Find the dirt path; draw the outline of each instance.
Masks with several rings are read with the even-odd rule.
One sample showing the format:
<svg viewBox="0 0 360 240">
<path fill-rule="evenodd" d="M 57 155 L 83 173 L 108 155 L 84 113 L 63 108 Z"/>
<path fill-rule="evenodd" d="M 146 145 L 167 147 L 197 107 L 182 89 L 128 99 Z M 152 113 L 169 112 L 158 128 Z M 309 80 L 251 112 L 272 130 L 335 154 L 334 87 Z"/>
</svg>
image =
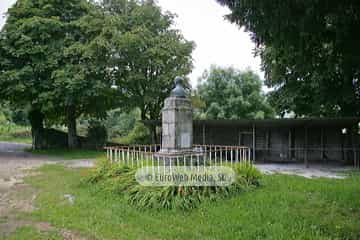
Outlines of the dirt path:
<svg viewBox="0 0 360 240">
<path fill-rule="evenodd" d="M 36 190 L 23 182 L 24 177 L 31 173 L 28 170 L 40 167 L 45 164 L 62 164 L 69 167 L 90 167 L 94 164 L 92 160 L 78 160 L 66 161 L 59 159 L 51 158 L 43 156 L 35 156 L 24 151 L 24 149 L 32 147 L 29 145 L 0 142 L 0 239 L 1 239 L 13 232 L 19 227 L 31 225 L 41 231 L 53 231 L 55 228 L 46 223 L 42 223 L 20 220 L 16 218 L 16 213 L 21 212 L 30 212 L 35 210 L 33 202 L 35 201 L 37 194 Z M 59 233 L 63 236 L 65 240 L 74 240 L 85 239 L 76 234 L 60 228 Z"/>
</svg>

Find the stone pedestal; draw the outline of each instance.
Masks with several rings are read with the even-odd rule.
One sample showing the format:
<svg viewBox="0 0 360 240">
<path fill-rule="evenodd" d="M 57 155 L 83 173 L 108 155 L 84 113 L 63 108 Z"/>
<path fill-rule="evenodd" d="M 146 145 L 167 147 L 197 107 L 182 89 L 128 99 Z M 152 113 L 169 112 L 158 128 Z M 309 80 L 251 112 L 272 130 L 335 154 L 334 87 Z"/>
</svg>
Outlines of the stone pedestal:
<svg viewBox="0 0 360 240">
<path fill-rule="evenodd" d="M 191 101 L 187 98 L 183 98 L 172 96 L 165 100 L 164 107 L 162 111 L 162 147 L 160 152 L 164 154 L 174 155 L 187 153 L 192 152 L 193 144 L 193 129 L 192 110 Z"/>
<path fill-rule="evenodd" d="M 199 152 L 195 152 L 193 148 L 193 122 L 192 115 L 193 113 L 191 101 L 187 96 L 186 92 L 182 86 L 183 80 L 180 76 L 175 79 L 175 87 L 172 91 L 170 97 L 165 100 L 164 107 L 162 111 L 162 143 L 161 150 L 154 155 L 157 160 L 161 161 L 166 165 L 170 164 L 171 165 L 176 162 L 182 165 L 186 164 L 196 154 L 196 158 L 198 159 Z"/>
</svg>

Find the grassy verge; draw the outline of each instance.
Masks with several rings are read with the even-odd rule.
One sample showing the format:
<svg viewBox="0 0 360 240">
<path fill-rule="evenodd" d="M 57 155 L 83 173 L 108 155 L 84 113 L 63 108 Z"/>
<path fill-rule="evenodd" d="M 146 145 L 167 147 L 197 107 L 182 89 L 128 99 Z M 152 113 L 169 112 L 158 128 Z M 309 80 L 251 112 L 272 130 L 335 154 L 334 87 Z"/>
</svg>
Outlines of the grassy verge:
<svg viewBox="0 0 360 240">
<path fill-rule="evenodd" d="M 18 229 L 17 230 L 17 231 L 11 235 L 8 239 L 9 240 L 55 240 L 63 240 L 58 233 L 52 232 L 42 232 L 35 229 L 31 227 L 22 227 Z"/>
<path fill-rule="evenodd" d="M 20 143 L 32 144 L 31 131 L 29 127 L 18 126 L 13 124 L 8 124 L 6 125 L 0 125 L 0 141 Z"/>
<path fill-rule="evenodd" d="M 99 158 L 105 156 L 105 154 L 103 151 L 87 150 L 77 150 L 59 149 L 39 150 L 34 150 L 28 149 L 27 151 L 33 154 L 37 155 L 54 157 L 66 160 L 85 159 L 92 159 Z"/>
<path fill-rule="evenodd" d="M 344 180 L 320 179 L 310 180 L 299 177 L 282 175 L 264 176 L 261 189 L 215 203 L 205 203 L 193 211 L 185 212 L 177 210 L 169 211 L 137 210 L 127 204 L 126 200 L 118 196 L 97 193 L 98 189 L 80 184 L 83 177 L 89 174 L 89 170 L 81 170 L 69 169 L 59 166 L 45 166 L 40 169 L 42 174 L 27 178 L 26 182 L 40 190 L 36 203 L 38 210 L 32 213 L 30 217 L 34 220 L 48 222 L 57 227 L 69 229 L 79 232 L 91 239 L 235 239 L 334 239 L 360 239 L 360 173 L 354 173 L 348 178 Z M 64 198 L 65 193 L 75 196 L 74 205 Z"/>
</svg>

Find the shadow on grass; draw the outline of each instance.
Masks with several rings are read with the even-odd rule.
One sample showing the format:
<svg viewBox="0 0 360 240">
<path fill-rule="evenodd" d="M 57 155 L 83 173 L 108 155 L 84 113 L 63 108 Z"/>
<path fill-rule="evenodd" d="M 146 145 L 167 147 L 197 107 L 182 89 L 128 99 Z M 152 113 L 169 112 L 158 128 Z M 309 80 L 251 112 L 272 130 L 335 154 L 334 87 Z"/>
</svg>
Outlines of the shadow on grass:
<svg viewBox="0 0 360 240">
<path fill-rule="evenodd" d="M 27 149 L 26 151 L 35 155 L 44 156 L 46 156 L 58 158 L 66 160 L 87 159 L 94 159 L 102 157 L 106 156 L 104 151 L 87 150 L 77 149 L 73 150 L 65 149 L 55 149 L 41 150 L 37 150 Z"/>
</svg>

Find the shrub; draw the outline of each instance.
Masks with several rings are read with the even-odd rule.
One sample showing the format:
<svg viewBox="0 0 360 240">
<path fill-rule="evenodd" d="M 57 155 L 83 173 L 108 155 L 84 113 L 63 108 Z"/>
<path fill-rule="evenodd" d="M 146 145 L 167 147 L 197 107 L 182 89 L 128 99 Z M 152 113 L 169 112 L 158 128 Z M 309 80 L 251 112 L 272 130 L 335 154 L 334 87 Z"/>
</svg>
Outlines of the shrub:
<svg viewBox="0 0 360 240">
<path fill-rule="evenodd" d="M 12 122 L 18 125 L 23 126 L 28 126 L 29 124 L 28 117 L 28 113 L 24 110 L 13 110 L 11 113 L 11 118 Z"/>
<path fill-rule="evenodd" d="M 87 183 L 95 184 L 103 191 L 108 193 L 120 195 L 127 198 L 128 203 L 141 209 L 176 209 L 187 210 L 195 208 L 204 201 L 214 201 L 235 195 L 245 191 L 251 190 L 259 185 L 261 176 L 260 172 L 253 166 L 249 164 L 238 164 L 234 166 L 236 176 L 236 180 L 232 185 L 224 187 L 216 186 L 177 186 L 155 187 L 146 187 L 139 184 L 135 178 L 136 169 L 132 169 L 126 166 L 117 164 L 110 164 L 107 160 L 103 159 L 98 162 L 97 166 L 86 180 Z"/>
<path fill-rule="evenodd" d="M 0 122 L 7 122 L 12 123 L 16 125 L 23 126 L 28 126 L 29 124 L 28 118 L 28 114 L 26 109 L 15 109 L 6 104 L 2 104 L 4 105 L 0 105 L 1 112 L 0 115 Z"/>
<path fill-rule="evenodd" d="M 135 123 L 135 126 L 127 136 L 119 138 L 118 139 L 117 141 L 121 144 L 125 145 L 138 144 L 149 144 L 151 139 L 150 130 L 142 123 L 138 121 L 138 122 Z"/>
<path fill-rule="evenodd" d="M 244 164 L 237 164 L 233 167 L 237 177 L 236 182 L 238 182 L 242 184 L 244 183 L 248 186 L 258 186 L 260 185 L 261 173 L 254 165 L 246 163 L 242 163 Z"/>
<path fill-rule="evenodd" d="M 89 143 L 95 145 L 95 148 L 99 149 L 103 147 L 106 144 L 107 140 L 107 133 L 106 129 L 100 122 L 93 120 L 94 121 L 90 121 L 87 136 Z"/>
<path fill-rule="evenodd" d="M 176 209 L 187 210 L 196 208 L 198 205 L 207 200 L 214 201 L 233 195 L 240 192 L 240 188 L 233 186 L 228 187 L 210 186 L 177 186 L 155 187 L 146 187 L 138 185 L 131 188 L 129 192 L 128 199 L 129 203 L 141 209 L 145 208 L 150 209 Z"/>
<path fill-rule="evenodd" d="M 10 134 L 12 136 L 15 138 L 24 138 L 29 137 L 29 139 L 32 135 L 31 134 L 31 130 L 25 130 L 19 131 L 21 130 L 17 131 L 16 131 Z"/>
<path fill-rule="evenodd" d="M 128 113 L 124 112 L 120 109 L 114 109 L 116 110 L 109 111 L 108 116 L 105 122 L 105 125 L 108 131 L 109 137 L 110 139 L 114 139 L 114 138 L 127 136 L 135 126 L 136 121 L 140 118 L 138 111 L 136 109 Z"/>
</svg>

